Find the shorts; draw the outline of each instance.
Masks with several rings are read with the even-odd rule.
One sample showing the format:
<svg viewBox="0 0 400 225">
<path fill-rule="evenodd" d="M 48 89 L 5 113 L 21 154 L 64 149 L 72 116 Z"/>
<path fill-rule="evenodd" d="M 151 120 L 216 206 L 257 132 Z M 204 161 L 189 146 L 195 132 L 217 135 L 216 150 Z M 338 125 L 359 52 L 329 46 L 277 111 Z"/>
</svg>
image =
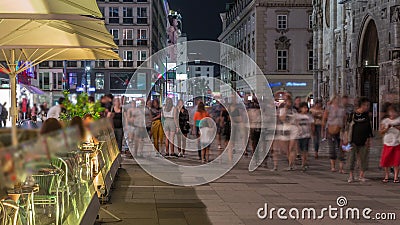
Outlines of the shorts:
<svg viewBox="0 0 400 225">
<path fill-rule="evenodd" d="M 276 134 L 275 136 L 277 140 L 285 141 L 294 140 L 298 138 L 298 135 L 299 131 L 298 127 L 294 125 L 284 124 L 282 125 L 277 125 L 276 130 Z"/>
<path fill-rule="evenodd" d="M 298 143 L 299 149 L 301 152 L 308 152 L 309 150 L 309 145 L 311 138 L 300 138 L 302 139 L 298 139 Z"/>
<path fill-rule="evenodd" d="M 164 132 L 169 132 L 167 131 L 176 132 L 176 127 L 177 129 L 175 122 L 173 118 L 165 118 L 163 125 L 163 128 Z"/>
<path fill-rule="evenodd" d="M 138 138 L 145 138 L 146 134 L 147 136 L 146 128 L 142 127 L 136 127 L 135 132 L 135 136 Z"/>
</svg>

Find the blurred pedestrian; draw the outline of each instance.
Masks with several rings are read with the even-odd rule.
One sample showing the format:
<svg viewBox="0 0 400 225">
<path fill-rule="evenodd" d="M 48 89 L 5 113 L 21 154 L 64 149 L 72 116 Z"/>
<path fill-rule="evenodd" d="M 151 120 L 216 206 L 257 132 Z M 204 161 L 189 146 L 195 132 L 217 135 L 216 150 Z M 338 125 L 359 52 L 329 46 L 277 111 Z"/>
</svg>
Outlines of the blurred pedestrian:
<svg viewBox="0 0 400 225">
<path fill-rule="evenodd" d="M 164 106 L 162 112 L 163 124 L 163 128 L 166 138 L 166 156 L 171 156 L 178 157 L 178 156 L 174 151 L 174 140 L 176 132 L 179 130 L 179 120 L 176 108 L 173 104 L 173 102 L 171 98 L 167 98 Z"/>
<path fill-rule="evenodd" d="M 314 149 L 315 155 L 315 159 L 318 159 L 319 155 L 318 155 L 321 139 L 322 126 L 322 122 L 324 111 L 322 107 L 322 101 L 318 100 L 315 103 L 315 104 L 310 110 L 312 117 L 313 115 L 314 121 L 315 131 L 313 137 Z"/>
<path fill-rule="evenodd" d="M 113 103 L 113 105 L 110 112 L 108 113 L 107 117 L 110 118 L 111 118 L 117 143 L 120 153 L 121 152 L 124 150 L 122 148 L 124 135 L 123 126 L 122 116 L 123 112 L 121 102 L 119 98 L 114 98 Z"/>
<path fill-rule="evenodd" d="M 35 122 L 37 121 L 38 109 L 37 105 L 35 104 L 37 103 L 33 104 L 33 106 L 31 110 L 31 120 Z"/>
<path fill-rule="evenodd" d="M 312 137 L 315 130 L 314 124 L 314 120 L 313 116 L 309 114 L 308 103 L 306 102 L 302 102 L 299 106 L 299 113 L 296 114 L 296 120 L 298 124 L 299 128 L 298 137 L 298 142 L 299 150 L 301 154 L 302 162 L 302 169 L 303 171 L 307 170 L 309 166 L 308 163 L 308 158 L 309 146 L 311 138 Z"/>
<path fill-rule="evenodd" d="M 322 123 L 322 127 L 324 133 L 327 138 L 329 145 L 329 153 L 331 169 L 331 172 L 336 172 L 336 160 L 339 159 L 339 172 L 344 174 L 344 162 L 345 160 L 344 153 L 341 147 L 341 139 L 340 134 L 343 128 L 344 128 L 345 114 L 344 108 L 340 105 L 340 101 L 337 95 L 332 97 L 325 110 Z"/>
<path fill-rule="evenodd" d="M 195 126 L 194 125 L 195 132 L 194 132 L 198 139 L 200 136 L 200 124 L 201 120 L 207 117 L 210 117 L 208 113 L 205 109 L 205 106 L 203 102 L 199 102 L 199 103 L 197 106 L 197 110 L 195 113 L 193 118 Z M 202 160 L 201 152 L 201 148 L 202 147 L 198 146 L 198 154 L 200 160 Z M 197 144 L 200 145 L 200 142 Z"/>
<path fill-rule="evenodd" d="M 296 149 L 298 134 L 298 130 L 295 118 L 297 111 L 293 107 L 293 101 L 289 96 L 285 101 L 284 107 L 280 109 L 279 115 L 279 119 L 281 123 L 281 127 L 280 129 L 281 133 L 280 137 L 281 143 L 281 148 L 285 149 L 288 157 L 288 166 L 287 171 L 291 171 L 295 170 Z"/>
<path fill-rule="evenodd" d="M 187 136 L 190 130 L 189 117 L 189 113 L 187 109 L 186 109 L 184 105 L 184 102 L 181 98 L 178 102 L 177 108 L 179 115 L 179 125 L 180 131 L 177 132 L 177 136 L 178 156 L 181 157 L 185 157 L 186 142 Z"/>
<path fill-rule="evenodd" d="M 4 104 L 0 104 L 1 109 L 0 118 L 0 127 L 6 127 L 6 125 L 8 118 L 8 111 L 6 106 L 7 102 L 4 102 Z"/>
<path fill-rule="evenodd" d="M 48 113 L 47 114 L 47 118 L 54 118 L 58 120 L 60 119 L 61 112 L 62 113 L 65 109 L 64 104 L 65 98 L 61 97 L 60 97 L 57 104 L 49 109 Z"/>
<path fill-rule="evenodd" d="M 400 121 L 399 112 L 397 106 L 390 104 L 386 110 L 387 117 L 382 120 L 380 130 L 380 134 L 383 135 L 383 144 L 384 144 L 381 156 L 380 166 L 384 168 L 385 172 L 385 176 L 382 182 L 387 183 L 389 180 L 389 173 L 390 167 L 394 167 L 394 183 L 399 183 L 399 177 L 400 155 Z"/>
<path fill-rule="evenodd" d="M 348 182 L 350 183 L 354 181 L 354 170 L 356 165 L 357 157 L 359 160 L 360 166 L 359 181 L 364 182 L 366 181 L 365 177 L 365 173 L 368 168 L 369 149 L 371 145 L 371 139 L 373 136 L 372 132 L 372 128 L 369 113 L 370 102 L 367 98 L 363 97 L 358 100 L 357 108 L 353 114 L 351 115 L 349 123 L 353 123 L 352 128 L 350 141 L 352 148 L 350 152 L 349 161 L 350 174 L 349 175 Z"/>
<path fill-rule="evenodd" d="M 153 138 L 154 146 L 158 154 L 157 153 L 157 157 L 161 150 L 162 149 L 160 149 L 163 141 L 163 137 L 164 135 L 161 120 L 161 109 L 160 104 L 158 99 L 154 99 L 152 102 L 152 105 L 150 110 L 151 112 L 152 118 L 152 122 L 151 131 Z"/>
</svg>

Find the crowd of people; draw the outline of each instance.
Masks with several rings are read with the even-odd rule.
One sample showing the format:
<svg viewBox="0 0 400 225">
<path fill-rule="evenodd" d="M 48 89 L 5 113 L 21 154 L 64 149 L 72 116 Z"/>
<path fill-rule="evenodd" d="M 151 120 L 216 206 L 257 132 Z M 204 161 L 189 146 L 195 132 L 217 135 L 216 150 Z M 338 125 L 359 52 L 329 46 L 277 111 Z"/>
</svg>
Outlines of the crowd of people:
<svg viewBox="0 0 400 225">
<path fill-rule="evenodd" d="M 104 95 L 100 101 L 105 110 L 101 116 L 109 118 L 112 122 L 118 147 L 123 152 L 124 140 L 133 151 L 126 151 L 127 155 L 131 153 L 136 157 L 146 157 L 143 153 L 144 141 L 147 136 L 151 140 L 157 157 L 185 157 L 187 152 L 187 139 L 197 139 L 198 159 L 204 164 L 218 157 L 226 148 L 228 152 L 228 160 L 232 162 L 232 155 L 241 145 L 245 147 L 244 155 L 254 154 L 257 158 L 256 150 L 266 151 L 268 140 L 272 143 L 268 156 L 272 159 L 272 171 L 277 171 L 279 165 L 286 161 L 288 165 L 283 165 L 286 171 L 300 170 L 305 171 L 309 170 L 310 160 L 309 156 L 312 149 L 315 160 L 319 159 L 319 151 L 322 145 L 327 146 L 329 150 L 330 172 L 348 173 L 348 183 L 354 182 L 356 177 L 361 183 L 366 181 L 365 174 L 368 169 L 369 151 L 373 134 L 370 111 L 371 102 L 366 98 L 362 97 L 354 100 L 355 104 L 351 104 L 348 96 L 334 96 L 324 105 L 322 101 L 317 100 L 310 108 L 310 102 L 303 102 L 301 98 L 297 97 L 293 100 L 290 95 L 286 95 L 284 100 L 273 106 L 261 106 L 255 96 L 241 100 L 231 99 L 231 103 L 218 101 L 213 106 L 206 106 L 201 99 L 196 99 L 194 107 L 186 108 L 184 101 L 180 99 L 175 105 L 171 98 L 166 98 L 163 105 L 158 99 L 135 99 L 126 105 L 125 97 L 115 97 L 111 95 Z M 398 183 L 400 159 L 400 119 L 398 105 L 388 103 L 383 106 L 379 131 L 383 138 L 383 146 L 380 167 L 384 168 L 384 175 L 383 182 L 389 182 L 390 170 L 394 172 L 393 182 Z M 30 110 L 32 119 L 45 113 L 46 118 L 59 118 L 61 112 L 65 109 L 62 104 L 65 99 L 59 98 L 59 104 L 47 110 L 47 106 L 41 104 L 40 109 L 34 107 Z M 271 128 L 271 118 L 275 117 L 269 114 L 261 107 L 276 107 L 276 127 Z M 210 151 L 219 149 L 212 154 L 214 158 L 210 159 Z M 301 162 L 301 167 L 296 169 L 297 161 Z M 355 169 L 359 168 L 357 175 Z M 248 142 L 245 137 L 250 137 Z"/>
</svg>

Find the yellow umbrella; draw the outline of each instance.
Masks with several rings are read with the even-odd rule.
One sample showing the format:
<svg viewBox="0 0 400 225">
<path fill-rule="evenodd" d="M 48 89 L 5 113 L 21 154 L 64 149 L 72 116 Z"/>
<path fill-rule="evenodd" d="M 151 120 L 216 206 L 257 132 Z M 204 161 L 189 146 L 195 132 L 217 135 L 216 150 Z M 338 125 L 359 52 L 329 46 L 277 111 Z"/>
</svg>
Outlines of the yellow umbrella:
<svg viewBox="0 0 400 225">
<path fill-rule="evenodd" d="M 6 65 L 0 65 L 0 69 L 6 72 L 10 76 L 11 102 L 11 108 L 13 145 L 17 145 L 16 116 L 17 116 L 16 105 L 16 75 L 31 67 L 48 60 L 82 60 L 115 59 L 120 60 L 119 56 L 111 49 L 117 49 L 112 36 L 105 27 L 102 17 L 95 0 L 0 0 L 0 61 L 5 61 Z M 26 63 L 21 66 L 17 67 L 18 61 L 25 61 Z"/>
</svg>

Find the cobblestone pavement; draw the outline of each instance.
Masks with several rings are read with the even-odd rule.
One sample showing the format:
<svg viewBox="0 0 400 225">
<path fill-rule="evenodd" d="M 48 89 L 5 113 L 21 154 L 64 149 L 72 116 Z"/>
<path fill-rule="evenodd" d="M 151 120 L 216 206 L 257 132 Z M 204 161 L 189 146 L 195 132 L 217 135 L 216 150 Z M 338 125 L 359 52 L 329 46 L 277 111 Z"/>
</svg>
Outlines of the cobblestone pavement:
<svg viewBox="0 0 400 225">
<path fill-rule="evenodd" d="M 275 212 L 274 219 L 266 219 L 262 220 L 257 217 L 257 210 L 268 203 L 268 208 L 284 208 L 288 210 L 293 207 L 297 208 L 301 211 L 305 207 L 314 207 L 319 216 L 322 208 L 331 206 L 338 207 L 336 199 L 340 196 L 345 196 L 349 205 L 342 207 L 345 211 L 348 207 L 357 207 L 361 210 L 367 207 L 372 209 L 371 217 L 375 217 L 376 213 L 396 213 L 396 218 L 400 218 L 400 185 L 391 182 L 386 184 L 381 183 L 382 171 L 378 168 L 380 151 L 379 140 L 375 140 L 370 157 L 370 169 L 367 174 L 368 179 L 365 183 L 357 182 L 349 184 L 346 179 L 348 175 L 330 172 L 328 158 L 324 156 L 324 149 L 319 160 L 310 157 L 310 168 L 305 173 L 299 170 L 290 172 L 280 170 L 273 172 L 266 166 L 270 160 L 253 172 L 248 172 L 249 157 L 243 157 L 234 169 L 221 178 L 211 183 L 195 187 L 182 187 L 169 185 L 155 179 L 142 170 L 133 159 L 125 158 L 109 204 L 103 206 L 123 220 L 124 221 L 114 224 L 134 224 L 145 225 L 149 224 L 172 225 L 200 225 L 215 224 L 219 225 L 244 224 L 254 225 L 263 224 L 398 224 L 398 220 L 368 220 L 364 219 L 356 220 L 338 219 L 334 220 L 327 218 L 329 214 L 325 212 L 325 219 L 319 220 L 302 219 L 296 220 L 291 219 L 280 220 Z M 192 165 L 199 164 L 196 153 L 191 153 L 185 158 L 173 159 L 174 161 Z M 101 212 L 99 223 L 113 224 L 113 219 Z M 287 164 L 282 157 L 280 164 Z M 216 151 L 212 151 L 213 155 L 215 157 Z"/>
</svg>

